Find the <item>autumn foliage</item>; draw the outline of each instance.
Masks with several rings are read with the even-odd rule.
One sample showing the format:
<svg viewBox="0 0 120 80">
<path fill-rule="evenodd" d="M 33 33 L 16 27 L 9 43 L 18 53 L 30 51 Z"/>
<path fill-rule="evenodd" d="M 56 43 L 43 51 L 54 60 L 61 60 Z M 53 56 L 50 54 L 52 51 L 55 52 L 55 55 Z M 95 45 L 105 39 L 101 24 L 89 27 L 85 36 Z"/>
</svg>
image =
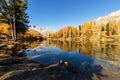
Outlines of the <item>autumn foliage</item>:
<svg viewBox="0 0 120 80">
<path fill-rule="evenodd" d="M 0 33 L 1 33 L 5 34 L 10 35 L 10 26 L 9 25 L 4 23 L 0 23 Z"/>
<path fill-rule="evenodd" d="M 57 40 L 62 40 L 77 41 L 85 41 L 89 40 L 94 41 L 106 41 L 112 39 L 110 40 L 120 39 L 120 23 L 118 22 L 113 21 L 109 21 L 107 24 L 103 24 L 97 25 L 95 21 L 90 21 L 92 22 L 88 22 L 83 24 L 78 27 L 71 26 L 65 27 L 59 30 L 53 34 L 50 35 L 50 39 Z"/>
<path fill-rule="evenodd" d="M 43 36 L 39 33 L 35 31 L 31 30 L 27 30 L 23 35 L 23 33 L 19 33 L 18 36 L 19 38 L 29 40 L 42 40 L 43 38 Z"/>
<path fill-rule="evenodd" d="M 37 40 L 35 39 L 39 40 L 44 38 L 43 37 L 40 33 L 30 30 L 25 31 L 27 32 L 22 33 L 22 32 L 18 34 L 17 35 L 18 39 L 23 39 L 26 40 L 24 39 L 31 40 Z M 9 25 L 5 23 L 0 23 L 0 33 L 1 35 L 0 36 L 5 35 L 4 38 L 6 35 L 6 38 L 8 38 L 7 36 L 11 36 L 11 30 Z M 9 37 L 10 40 L 11 37 Z"/>
</svg>

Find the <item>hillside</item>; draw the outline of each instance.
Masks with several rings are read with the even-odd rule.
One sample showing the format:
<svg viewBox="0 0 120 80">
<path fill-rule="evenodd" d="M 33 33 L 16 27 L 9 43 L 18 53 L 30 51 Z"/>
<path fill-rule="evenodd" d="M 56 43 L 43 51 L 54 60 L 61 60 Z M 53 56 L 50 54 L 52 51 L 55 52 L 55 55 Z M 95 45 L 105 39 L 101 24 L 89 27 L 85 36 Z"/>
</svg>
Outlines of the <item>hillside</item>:
<svg viewBox="0 0 120 80">
<path fill-rule="evenodd" d="M 93 35 L 91 36 L 91 40 L 96 40 L 94 41 L 100 40 L 104 42 L 105 41 L 115 41 L 115 40 L 119 41 L 120 37 L 120 10 L 113 12 L 105 16 L 98 17 L 98 18 L 90 22 L 92 22 L 92 29 Z"/>
<path fill-rule="evenodd" d="M 80 41 L 85 42 L 89 40 L 92 42 L 96 42 L 100 41 L 98 42 L 114 41 L 120 41 L 120 10 L 113 12 L 109 14 L 106 16 L 98 17 L 97 19 L 90 21 L 86 23 L 84 23 L 78 27 L 77 28 L 73 26 L 69 26 L 61 29 L 59 30 L 55 33 L 50 36 L 52 39 L 65 40 Z"/>
</svg>

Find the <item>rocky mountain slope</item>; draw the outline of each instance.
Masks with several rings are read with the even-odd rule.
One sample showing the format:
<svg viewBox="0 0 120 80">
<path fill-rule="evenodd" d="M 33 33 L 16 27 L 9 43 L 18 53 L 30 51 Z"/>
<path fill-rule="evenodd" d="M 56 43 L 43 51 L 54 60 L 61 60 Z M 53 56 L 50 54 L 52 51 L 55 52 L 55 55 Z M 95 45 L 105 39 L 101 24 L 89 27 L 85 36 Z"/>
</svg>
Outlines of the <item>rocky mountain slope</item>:
<svg viewBox="0 0 120 80">
<path fill-rule="evenodd" d="M 94 20 L 96 23 L 96 25 L 105 24 L 109 22 L 110 21 L 120 22 L 120 10 L 113 12 L 109 14 L 106 16 L 99 17 L 95 20 Z"/>
<path fill-rule="evenodd" d="M 33 30 L 38 32 L 44 36 L 48 36 L 54 32 L 52 29 L 48 28 L 43 29 L 39 27 L 35 26 L 31 27 L 30 26 L 29 30 Z"/>
</svg>

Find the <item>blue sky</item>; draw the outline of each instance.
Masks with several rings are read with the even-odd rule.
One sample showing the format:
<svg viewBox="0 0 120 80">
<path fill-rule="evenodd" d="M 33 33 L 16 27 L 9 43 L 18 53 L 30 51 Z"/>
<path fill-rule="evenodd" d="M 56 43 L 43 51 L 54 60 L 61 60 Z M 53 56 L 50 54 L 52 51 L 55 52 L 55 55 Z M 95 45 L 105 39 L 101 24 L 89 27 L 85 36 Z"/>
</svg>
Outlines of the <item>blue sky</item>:
<svg viewBox="0 0 120 80">
<path fill-rule="evenodd" d="M 120 10 L 120 0 L 28 0 L 28 7 L 27 12 L 30 18 L 29 17 L 30 22 L 29 25 L 31 26 L 35 25 L 36 26 L 40 26 L 42 28 L 52 28 L 53 30 L 57 30 L 63 27 L 69 26 L 72 25 L 76 26 L 76 27 L 85 22 L 87 22 L 91 20 L 93 20 L 101 16 L 104 16 L 110 13 L 115 11 Z"/>
</svg>

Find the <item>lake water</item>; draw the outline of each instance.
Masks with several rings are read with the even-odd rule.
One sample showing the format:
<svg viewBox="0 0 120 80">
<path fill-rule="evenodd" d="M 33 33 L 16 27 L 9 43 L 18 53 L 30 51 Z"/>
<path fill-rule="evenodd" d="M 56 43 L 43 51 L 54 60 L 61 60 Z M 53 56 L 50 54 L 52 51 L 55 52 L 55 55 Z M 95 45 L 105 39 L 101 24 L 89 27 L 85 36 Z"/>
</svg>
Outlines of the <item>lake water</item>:
<svg viewBox="0 0 120 80">
<path fill-rule="evenodd" d="M 45 67 L 46 72 L 54 79 L 52 80 L 114 80 L 120 80 L 120 75 L 119 77 L 120 71 L 120 45 L 115 43 L 103 44 L 98 44 L 100 43 L 95 44 L 89 43 L 91 42 L 81 43 L 75 42 L 71 42 L 63 41 L 65 42 L 59 41 L 47 41 L 36 45 L 37 46 L 31 47 L 26 50 L 26 54 L 28 58 L 43 65 L 47 67 L 46 69 Z M 65 64 L 64 65 L 59 63 L 60 59 L 61 60 L 65 63 L 66 62 L 68 63 L 67 65 Z"/>
</svg>

